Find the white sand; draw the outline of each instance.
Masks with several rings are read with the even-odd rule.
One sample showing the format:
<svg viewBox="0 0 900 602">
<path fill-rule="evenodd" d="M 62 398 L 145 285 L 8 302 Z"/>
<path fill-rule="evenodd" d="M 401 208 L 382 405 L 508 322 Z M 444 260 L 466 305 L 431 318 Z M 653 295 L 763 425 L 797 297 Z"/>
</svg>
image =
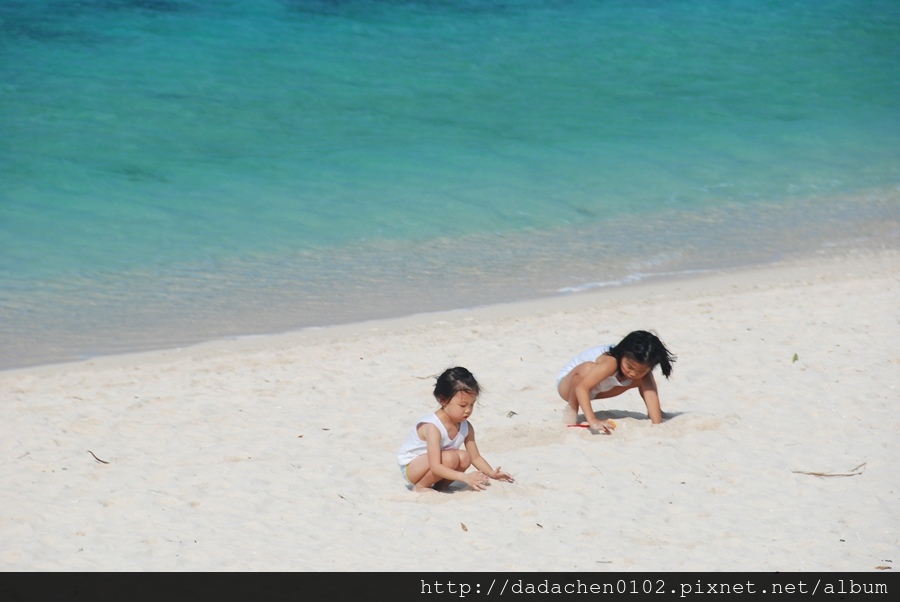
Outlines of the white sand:
<svg viewBox="0 0 900 602">
<path fill-rule="evenodd" d="M 0 372 L 0 426 L 3 468 L 0 478 L 0 565 L 4 570 L 375 571 L 552 570 L 875 571 L 881 565 L 900 570 L 900 477 L 896 457 L 900 435 L 900 295 L 898 254 L 887 252 L 575 295 L 540 301 L 202 345 L 191 348 Z M 484 457 L 515 475 L 516 484 L 494 483 L 487 491 L 416 494 L 404 488 L 394 455 L 415 418 L 434 409 L 432 377 L 451 365 L 468 366 L 486 389 L 472 419 Z M 554 375 L 573 354 L 591 345 L 615 341 L 632 329 L 655 329 L 678 358 L 672 380 L 659 379 L 665 424 L 650 425 L 636 391 L 594 405 L 620 425 L 612 437 L 564 427 Z M 851 475 L 818 477 L 802 471 Z"/>
</svg>

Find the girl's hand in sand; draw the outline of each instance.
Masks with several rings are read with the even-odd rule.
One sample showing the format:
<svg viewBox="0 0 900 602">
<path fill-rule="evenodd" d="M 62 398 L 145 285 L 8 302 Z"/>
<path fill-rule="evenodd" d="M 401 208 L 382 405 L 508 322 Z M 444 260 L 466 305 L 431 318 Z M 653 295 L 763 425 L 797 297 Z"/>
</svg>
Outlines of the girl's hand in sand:
<svg viewBox="0 0 900 602">
<path fill-rule="evenodd" d="M 616 427 L 615 423 L 610 420 L 600 421 L 590 422 L 590 428 L 598 431 L 602 431 L 606 434 L 611 434 Z"/>
<path fill-rule="evenodd" d="M 487 487 L 489 479 L 485 474 L 479 471 L 464 474 L 463 481 L 467 483 L 470 487 L 476 490 L 485 490 Z"/>
<path fill-rule="evenodd" d="M 499 466 L 494 470 L 494 474 L 490 477 L 496 480 L 498 480 L 509 482 L 514 482 L 513 477 L 507 473 L 501 471 Z"/>
</svg>

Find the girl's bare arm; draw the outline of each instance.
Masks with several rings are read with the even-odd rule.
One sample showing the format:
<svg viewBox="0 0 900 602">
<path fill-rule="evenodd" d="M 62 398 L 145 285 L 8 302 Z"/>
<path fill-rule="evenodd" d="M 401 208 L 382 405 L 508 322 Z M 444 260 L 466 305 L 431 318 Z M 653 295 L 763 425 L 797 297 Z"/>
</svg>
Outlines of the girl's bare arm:
<svg viewBox="0 0 900 602">
<path fill-rule="evenodd" d="M 495 470 L 481 455 L 476 444 L 474 433 L 474 427 L 469 423 L 469 432 L 465 441 L 465 447 L 470 456 L 472 464 L 480 471 L 487 476 L 494 479 L 513 482 L 513 478 L 509 475 L 500 470 L 499 465 Z"/>
<path fill-rule="evenodd" d="M 454 481 L 465 481 L 464 473 L 452 469 L 446 466 L 442 462 L 441 439 L 441 434 L 437 427 L 432 424 L 425 423 L 420 428 L 420 436 L 425 439 L 429 468 L 433 474 L 442 479 Z"/>
<path fill-rule="evenodd" d="M 657 386 L 654 378 L 652 372 L 646 374 L 641 380 L 639 387 L 640 394 L 644 401 L 647 410 L 648 416 L 653 424 L 658 424 L 662 422 L 662 414 Z"/>
</svg>

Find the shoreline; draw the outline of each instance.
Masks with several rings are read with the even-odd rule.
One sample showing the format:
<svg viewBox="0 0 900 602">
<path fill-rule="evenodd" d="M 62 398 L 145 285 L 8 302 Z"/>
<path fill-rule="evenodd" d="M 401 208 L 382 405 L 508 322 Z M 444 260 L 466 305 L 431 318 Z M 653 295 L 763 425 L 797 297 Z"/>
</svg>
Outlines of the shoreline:
<svg viewBox="0 0 900 602">
<path fill-rule="evenodd" d="M 213 265 L 185 265 L 177 269 L 111 273 L 99 279 L 89 277 L 48 281 L 0 292 L 0 314 L 5 345 L 0 352 L 0 370 L 74 361 L 114 354 L 166 349 L 237 337 L 260 336 L 412 315 L 449 311 L 619 289 L 673 279 L 687 279 L 707 273 L 736 272 L 798 262 L 900 249 L 894 207 L 898 198 L 896 189 L 883 189 L 845 197 L 822 197 L 787 206 L 722 207 L 703 216 L 672 211 L 652 216 L 623 216 L 570 228 L 471 235 L 460 239 L 367 242 L 319 253 L 236 259 Z"/>
<path fill-rule="evenodd" d="M 816 278 L 833 277 L 836 272 L 884 268 L 900 257 L 900 249 L 854 249 L 841 256 L 816 257 L 810 256 L 788 261 L 720 269 L 708 269 L 685 275 L 661 275 L 636 282 L 589 288 L 539 298 L 491 304 L 320 326 L 313 326 L 276 333 L 227 336 L 183 345 L 98 355 L 80 359 L 45 363 L 0 369 L 0 374 L 87 364 L 116 364 L 132 360 L 145 361 L 196 354 L 203 355 L 264 349 L 270 345 L 300 345 L 386 331 L 405 330 L 431 324 L 454 324 L 474 320 L 514 318 L 537 314 L 583 310 L 602 303 L 618 304 L 629 300 L 666 299 L 672 296 L 713 294 L 731 290 L 747 290 L 775 282 L 795 280 L 802 281 L 809 277 L 807 272 L 823 274 Z"/>
<path fill-rule="evenodd" d="M 893 251 L 561 297 L 192 346 L 0 372 L 2 460 L 8 467 L 0 477 L 0 502 L 8 510 L 0 524 L 0 560 L 8 570 L 49 571 L 431 571 L 435 545 L 458 547 L 444 570 L 635 571 L 874 571 L 892 559 L 900 543 L 900 522 L 894 510 L 899 483 L 893 452 L 900 430 L 896 410 L 899 264 Z M 452 364 L 469 367 L 484 388 L 472 420 L 484 458 L 515 476 L 516 483 L 494 483 L 483 493 L 453 486 L 448 494 L 408 492 L 397 471 L 396 450 L 416 418 L 434 410 L 433 377 Z M 554 386 L 557 370 L 576 352 L 640 328 L 657 331 L 677 357 L 671 380 L 658 379 L 665 422 L 652 426 L 635 391 L 593 405 L 599 417 L 614 419 L 619 426 L 611 437 L 566 428 Z"/>
</svg>

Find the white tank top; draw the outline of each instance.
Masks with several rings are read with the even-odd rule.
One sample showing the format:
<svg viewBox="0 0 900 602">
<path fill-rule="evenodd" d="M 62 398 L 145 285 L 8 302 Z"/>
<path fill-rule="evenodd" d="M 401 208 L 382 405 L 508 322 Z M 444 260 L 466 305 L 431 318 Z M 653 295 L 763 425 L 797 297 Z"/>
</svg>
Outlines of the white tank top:
<svg viewBox="0 0 900 602">
<path fill-rule="evenodd" d="M 419 437 L 417 430 L 424 423 L 434 424 L 441 433 L 441 451 L 459 449 L 463 444 L 469 430 L 468 420 L 461 422 L 458 434 L 452 440 L 436 413 L 432 413 L 419 419 L 399 449 L 397 458 L 399 465 L 403 467 L 420 455 L 427 453 L 427 443 Z"/>
<path fill-rule="evenodd" d="M 570 360 L 560 372 L 557 378 L 557 385 L 567 375 L 579 365 L 586 362 L 592 362 L 611 349 L 613 345 L 602 345 L 585 350 L 580 353 Z M 593 400 L 600 394 L 608 391 L 616 387 L 623 387 L 631 385 L 631 379 L 626 379 L 619 381 L 617 373 L 602 381 L 590 391 L 590 396 Z"/>
</svg>

